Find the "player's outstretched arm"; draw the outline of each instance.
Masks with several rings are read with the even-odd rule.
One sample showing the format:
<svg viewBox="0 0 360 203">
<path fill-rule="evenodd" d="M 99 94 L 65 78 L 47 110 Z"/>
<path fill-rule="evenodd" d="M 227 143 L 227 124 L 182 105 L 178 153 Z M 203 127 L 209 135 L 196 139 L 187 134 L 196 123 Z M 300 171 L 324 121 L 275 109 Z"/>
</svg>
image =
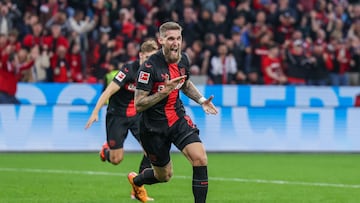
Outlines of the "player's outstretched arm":
<svg viewBox="0 0 360 203">
<path fill-rule="evenodd" d="M 136 110 L 137 112 L 141 112 L 144 111 L 157 103 L 169 95 L 186 77 L 187 76 L 181 76 L 170 80 L 168 79 L 165 80 L 165 84 L 163 89 L 156 93 L 151 95 L 148 94 L 151 92 L 138 89 L 135 90 L 135 98 L 134 98 Z"/>
<path fill-rule="evenodd" d="M 207 99 L 204 97 L 202 95 L 193 83 L 189 80 L 187 80 L 184 85 L 183 84 L 182 90 L 186 96 L 187 96 L 193 100 L 201 105 L 204 111 L 208 114 L 217 114 L 218 112 L 218 111 L 212 102 L 212 100 L 214 97 L 215 96 L 211 96 Z"/>
<path fill-rule="evenodd" d="M 93 122 L 98 121 L 98 115 L 101 108 L 112 95 L 119 90 L 120 90 L 120 86 L 116 84 L 116 83 L 112 81 L 106 88 L 97 101 L 96 105 L 93 110 L 91 115 L 88 120 L 85 126 L 85 130 L 86 129 L 90 128 L 93 123 Z"/>
</svg>

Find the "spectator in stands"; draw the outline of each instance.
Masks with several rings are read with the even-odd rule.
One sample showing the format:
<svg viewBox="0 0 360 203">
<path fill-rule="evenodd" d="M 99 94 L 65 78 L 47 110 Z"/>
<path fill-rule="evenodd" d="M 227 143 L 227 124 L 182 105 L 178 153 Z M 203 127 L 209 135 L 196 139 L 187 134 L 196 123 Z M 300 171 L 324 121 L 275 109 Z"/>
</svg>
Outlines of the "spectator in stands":
<svg viewBox="0 0 360 203">
<path fill-rule="evenodd" d="M 131 40 L 133 36 L 134 32 L 136 28 L 136 22 L 134 16 L 134 12 L 132 12 L 126 8 L 121 8 L 119 12 L 119 13 L 118 19 L 116 19 L 113 25 L 115 35 L 122 35 L 125 39 L 126 40 Z"/>
<path fill-rule="evenodd" d="M 20 41 L 18 39 L 18 31 L 16 29 L 12 29 L 8 34 L 8 46 L 10 46 L 12 51 L 16 52 L 20 50 L 22 47 Z"/>
<path fill-rule="evenodd" d="M 263 80 L 265 85 L 279 85 L 287 83 L 287 79 L 283 72 L 279 53 L 279 46 L 275 43 L 271 45 L 270 44 L 268 54 L 263 57 L 262 64 Z"/>
<path fill-rule="evenodd" d="M 310 37 L 311 32 L 311 28 L 309 24 L 310 24 L 309 17 L 307 14 L 306 14 L 302 15 L 302 16 L 300 20 L 300 22 L 296 29 L 297 30 L 301 32 L 304 39 Z"/>
<path fill-rule="evenodd" d="M 24 48 L 30 51 L 35 45 L 43 49 L 45 43 L 49 50 L 49 56 L 54 55 L 58 46 L 63 45 L 67 48 L 67 55 L 72 54 L 68 44 L 77 43 L 86 54 L 93 53 L 94 57 L 82 61 L 83 66 L 83 74 L 90 73 L 93 69 L 105 71 L 94 71 L 97 77 L 107 72 L 107 68 L 101 69 L 99 64 L 108 64 L 110 59 L 117 58 L 126 61 L 130 57 L 126 55 L 126 45 L 130 43 L 141 43 L 145 38 L 156 37 L 159 24 L 172 18 L 182 23 L 184 28 L 184 44 L 183 50 L 192 50 L 194 42 L 196 47 L 200 43 L 196 40 L 201 40 L 203 44 L 203 50 L 196 54 L 194 63 L 200 67 L 196 70 L 199 74 L 207 75 L 209 71 L 210 58 L 216 54 L 218 43 L 225 43 L 233 54 L 241 71 L 247 73 L 246 78 L 250 84 L 261 84 L 262 73 L 256 64 L 261 64 L 260 52 L 265 53 L 266 47 L 269 43 L 260 43 L 260 36 L 266 35 L 270 44 L 275 37 L 281 50 L 288 44 L 288 52 L 298 60 L 308 63 L 294 65 L 306 70 L 309 64 L 313 43 L 322 44 L 322 49 L 331 57 L 333 56 L 334 67 L 333 71 L 337 72 L 336 58 L 329 48 L 334 40 L 349 40 L 356 41 L 360 36 L 360 4 L 345 0 L 338 1 L 320 0 L 299 1 L 291 0 L 264 1 L 252 0 L 226 1 L 212 0 L 208 1 L 200 0 L 173 1 L 169 0 L 163 1 L 97 0 L 68 1 L 64 0 L 32 1 L 24 1 L 23 5 L 12 3 L 10 0 L 0 2 L 0 32 L 9 34 L 16 28 L 18 33 L 16 42 L 13 34 L 0 37 L 0 51 L 6 49 L 9 42 L 17 49 Z M 92 19 L 100 19 L 93 23 L 94 28 L 83 34 L 84 38 L 91 36 L 89 40 L 97 42 L 91 47 L 79 42 L 79 33 L 72 34 L 68 31 L 70 18 L 75 21 L 74 25 L 80 27 L 81 22 L 85 22 L 85 15 Z M 351 56 L 349 61 L 350 75 L 357 75 L 356 49 L 352 46 L 348 50 Z M 292 66 L 286 66 L 292 63 L 288 58 L 284 58 L 285 70 L 289 75 L 289 84 L 303 84 L 303 77 L 300 82 L 292 77 Z M 302 40 L 303 47 L 300 55 L 294 54 L 298 48 L 293 44 L 297 39 Z M 104 46 L 99 44 L 104 33 L 108 33 L 108 39 Z M 248 32 L 251 39 L 248 44 L 244 31 L 249 27 Z M 232 29 L 240 29 L 240 42 L 236 33 Z M 78 10 L 82 11 L 82 16 L 77 21 Z M 353 78 L 351 84 L 359 84 Z M 60 25 L 60 32 L 54 31 Z M 199 57 L 204 63 L 198 63 Z M 50 27 L 49 31 L 42 27 Z M 308 76 L 312 77 L 312 70 Z M 247 61 L 251 62 L 249 66 Z"/>
<path fill-rule="evenodd" d="M 12 4 L 11 2 L 1 3 L 0 1 L 0 33 L 7 35 L 11 30 L 15 28 L 14 22 L 15 23 L 19 18 L 20 20 L 22 15 L 21 13 L 17 7 L 16 4 Z"/>
<path fill-rule="evenodd" d="M 31 68 L 34 62 L 33 60 L 23 64 L 19 64 L 18 58 L 17 54 L 13 52 L 11 53 L 10 54 L 9 50 L 4 50 L 2 53 L 1 57 L 0 76 L 0 104 L 19 104 L 20 102 L 15 96 L 17 89 L 18 78 L 21 76 L 21 72 L 23 71 Z"/>
<path fill-rule="evenodd" d="M 120 62 L 124 62 L 125 63 L 131 61 L 135 61 L 137 58 L 139 50 L 139 44 L 135 42 L 131 41 L 132 42 L 128 42 L 126 46 L 126 51 L 121 55 L 115 58 Z"/>
<path fill-rule="evenodd" d="M 143 24 L 146 28 L 146 33 L 145 38 L 154 38 L 156 35 L 158 29 L 157 28 L 155 25 L 155 23 L 154 19 L 153 14 L 149 12 L 146 16 L 143 21 Z"/>
<path fill-rule="evenodd" d="M 184 16 L 183 21 L 180 22 L 180 24 L 183 28 L 183 39 L 187 45 L 191 45 L 194 41 L 200 39 L 200 36 L 202 28 L 198 22 L 198 18 L 196 13 L 195 13 L 194 9 L 190 7 L 186 7 L 185 9 L 184 7 L 183 16 Z"/>
<path fill-rule="evenodd" d="M 340 85 L 348 85 L 349 83 L 347 72 L 348 72 L 350 68 L 351 54 L 348 46 L 347 45 L 346 41 L 345 41 L 341 39 L 336 39 L 333 41 L 337 42 L 334 45 L 335 49 L 334 51 L 333 68 L 330 73 L 331 85 L 339 86 Z"/>
<path fill-rule="evenodd" d="M 311 64 L 310 65 L 307 84 L 310 85 L 320 86 L 324 86 L 328 84 L 329 74 L 329 70 L 333 69 L 333 66 L 331 57 L 325 52 L 323 44 L 319 43 L 315 43 L 314 45 L 313 52 L 312 56 L 309 59 Z"/>
<path fill-rule="evenodd" d="M 64 36 L 68 36 L 68 35 L 71 30 L 71 25 L 69 25 L 69 21 L 65 10 L 59 10 L 52 16 L 51 17 L 45 24 L 45 28 L 50 29 L 51 29 L 52 25 L 56 24 L 60 26 L 61 31 L 61 35 Z"/>
<path fill-rule="evenodd" d="M 216 47 L 217 41 L 216 37 L 214 33 L 207 33 L 206 35 L 205 33 L 204 46 L 203 45 L 204 60 L 205 60 L 201 70 L 201 74 L 206 75 L 210 75 L 210 59 L 217 54 L 217 49 Z"/>
<path fill-rule="evenodd" d="M 292 12 L 291 12 L 290 8 L 286 8 L 288 9 L 280 10 L 279 11 L 279 19 L 278 17 L 279 24 L 276 28 L 276 30 L 275 41 L 282 44 L 283 43 L 291 38 L 292 35 L 295 30 L 295 26 L 296 18 L 295 14 Z M 287 0 L 283 0 L 280 2 L 287 2 Z M 282 7 L 278 8 L 281 9 L 281 8 Z"/>
<path fill-rule="evenodd" d="M 24 49 L 20 49 L 17 53 L 17 64 L 20 66 L 22 66 L 28 63 L 30 56 L 28 51 Z M 32 82 L 34 81 L 32 71 L 32 67 L 29 67 L 31 68 L 21 71 L 21 72 L 19 76 L 18 80 L 22 82 Z"/>
<path fill-rule="evenodd" d="M 228 51 L 228 47 L 224 44 L 222 43 L 218 45 L 218 53 L 217 55 L 212 57 L 210 62 L 211 66 L 211 68 L 208 83 L 211 84 L 236 84 L 236 79 L 235 79 L 237 71 L 237 65 L 234 56 L 230 53 Z"/>
<path fill-rule="evenodd" d="M 203 36 L 204 37 L 206 33 L 210 33 L 211 32 L 212 20 L 212 15 L 211 11 L 203 8 L 202 9 L 200 13 L 199 20 L 200 27 L 202 28 L 201 33 L 202 38 L 200 39 L 204 40 Z"/>
<path fill-rule="evenodd" d="M 74 43 L 79 45 L 80 47 L 81 63 L 82 67 L 81 69 L 83 73 L 84 73 L 87 66 L 87 59 L 86 54 L 89 49 L 88 33 L 94 29 L 97 23 L 98 17 L 96 14 L 93 19 L 89 19 L 91 18 L 87 16 L 85 18 L 84 12 L 81 10 L 76 10 L 74 16 L 69 18 L 69 24 L 71 31 L 72 36 L 72 40 L 74 40 Z"/>
<path fill-rule="evenodd" d="M 237 6 L 236 7 L 236 14 L 239 15 L 244 15 L 245 17 L 247 22 L 253 22 L 255 14 L 252 7 L 251 6 L 251 0 L 240 0 Z"/>
<path fill-rule="evenodd" d="M 360 85 L 360 39 L 358 38 L 353 38 L 355 39 L 351 39 L 351 47 L 350 51 L 351 51 L 352 58 L 350 62 L 349 79 L 349 84 L 353 86 L 357 86 Z"/>
<path fill-rule="evenodd" d="M 36 56 L 36 58 L 34 64 L 32 68 L 32 74 L 33 82 L 47 82 L 48 76 L 47 76 L 49 68 L 50 68 L 50 59 L 49 52 L 46 44 L 41 47 L 37 45 L 38 46 L 34 46 L 31 50 L 31 53 Z"/>
<path fill-rule="evenodd" d="M 69 48 L 69 43 L 67 38 L 61 34 L 61 29 L 60 25 L 56 24 L 53 24 L 51 27 L 51 34 L 48 36 L 44 37 L 43 42 L 43 43 L 47 45 L 49 50 L 50 50 L 50 55 L 54 55 L 57 51 L 58 46 L 62 46 L 67 49 Z"/>
<path fill-rule="evenodd" d="M 203 66 L 208 66 L 208 64 L 209 60 L 204 60 L 204 56 L 202 53 L 203 45 L 202 41 L 198 40 L 195 40 L 190 47 L 186 48 L 186 51 L 185 51 L 189 59 L 190 63 L 190 69 L 192 73 L 192 75 L 197 75 L 201 74 Z"/>
<path fill-rule="evenodd" d="M 291 41 L 287 41 L 285 45 L 285 62 L 287 69 L 286 71 L 287 79 L 288 84 L 299 85 L 304 85 L 306 84 L 307 74 L 309 70 L 310 60 L 306 57 L 304 49 L 304 42 L 300 39 L 296 39 L 291 45 Z"/>
<path fill-rule="evenodd" d="M 95 31 L 95 37 L 93 37 L 97 39 L 100 33 L 107 33 L 111 35 L 112 31 L 112 28 L 110 24 L 110 20 L 109 16 L 105 15 L 106 16 L 102 16 L 101 19 L 100 23 L 97 27 Z"/>
<path fill-rule="evenodd" d="M 348 38 L 360 38 L 360 15 L 358 18 L 354 19 L 354 20 L 348 32 Z M 358 7 L 360 11 L 360 4 Z"/>
<path fill-rule="evenodd" d="M 70 67 L 70 65 L 66 57 L 67 53 L 67 49 L 64 45 L 60 45 L 58 46 L 57 47 L 56 52 L 51 58 L 51 68 L 53 72 L 53 82 L 59 83 L 63 83 L 72 82 L 72 77 Z"/>
<path fill-rule="evenodd" d="M 228 28 L 226 26 L 225 16 L 218 12 L 214 12 L 216 13 L 213 13 L 211 27 L 210 29 L 212 33 L 214 33 L 216 37 L 218 42 L 221 43 L 225 43 L 226 41 L 226 33 Z"/>
<path fill-rule="evenodd" d="M 39 22 L 39 18 L 38 16 L 34 14 L 29 12 L 25 12 L 24 16 L 23 17 L 21 21 L 20 18 L 15 26 L 19 33 L 19 39 L 21 40 L 27 35 L 32 33 L 33 25 Z"/>
<path fill-rule="evenodd" d="M 263 11 L 258 11 L 257 15 L 256 13 L 256 18 L 254 23 L 249 31 L 249 35 L 251 39 L 252 44 L 256 44 L 259 43 L 260 39 L 260 36 L 267 34 L 270 29 L 266 24 L 266 13 Z"/>
<path fill-rule="evenodd" d="M 240 28 L 238 26 L 234 27 L 233 26 L 230 42 L 228 45 L 230 47 L 233 54 L 235 58 L 237 66 L 237 71 L 235 79 L 237 84 L 242 84 L 246 83 L 247 78 L 246 74 L 249 69 L 250 63 L 251 58 L 250 57 L 251 52 L 250 41 L 247 34 L 247 28 L 245 25 Z M 245 21 L 244 17 L 240 18 Z"/>
<path fill-rule="evenodd" d="M 56 14 L 59 10 L 60 9 L 57 0 L 48 0 L 41 4 L 40 9 L 40 21 L 44 26 L 51 18 L 51 17 L 56 15 Z"/>
<path fill-rule="evenodd" d="M 26 35 L 23 40 L 23 44 L 24 48 L 28 49 L 29 51 L 32 47 L 37 46 L 43 46 L 45 36 L 44 38 L 43 33 L 43 25 L 39 22 L 38 22 L 32 25 L 32 33 Z"/>
<path fill-rule="evenodd" d="M 262 84 L 263 82 L 263 78 L 261 68 L 262 61 L 264 56 L 268 54 L 268 46 L 273 43 L 269 35 L 264 33 L 259 38 L 259 43 L 255 44 L 253 48 L 252 49 L 251 63 L 250 68 L 248 72 L 248 79 L 250 84 Z"/>
<path fill-rule="evenodd" d="M 82 66 L 82 63 L 80 51 L 80 47 L 79 43 L 73 42 L 70 47 L 70 50 L 66 57 L 67 57 L 67 61 L 69 64 L 71 75 L 72 81 L 75 82 L 83 82 L 84 79 L 83 74 L 83 70 L 85 71 Z"/>
</svg>

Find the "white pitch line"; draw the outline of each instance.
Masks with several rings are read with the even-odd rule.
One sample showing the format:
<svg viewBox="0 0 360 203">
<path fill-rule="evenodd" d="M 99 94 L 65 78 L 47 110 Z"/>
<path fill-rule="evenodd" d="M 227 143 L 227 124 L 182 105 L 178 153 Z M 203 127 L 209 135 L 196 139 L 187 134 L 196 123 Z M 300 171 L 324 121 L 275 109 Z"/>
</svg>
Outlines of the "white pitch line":
<svg viewBox="0 0 360 203">
<path fill-rule="evenodd" d="M 238 182 L 251 183 L 275 184 L 282 185 L 294 185 L 311 186 L 324 187 L 347 188 L 360 188 L 360 185 L 354 184 L 342 184 L 332 183 L 310 182 L 289 181 L 279 180 L 270 180 L 256 179 L 234 178 L 213 177 L 209 177 L 209 180 L 220 181 Z M 42 173 L 65 174 L 91 175 L 115 176 L 127 176 L 127 174 L 121 173 L 108 172 L 94 171 L 87 171 L 65 170 L 43 169 L 20 168 L 0 168 L 0 171 L 7 172 L 11 172 Z M 176 176 L 176 175 L 172 178 L 185 179 L 191 179 L 191 176 Z"/>
</svg>

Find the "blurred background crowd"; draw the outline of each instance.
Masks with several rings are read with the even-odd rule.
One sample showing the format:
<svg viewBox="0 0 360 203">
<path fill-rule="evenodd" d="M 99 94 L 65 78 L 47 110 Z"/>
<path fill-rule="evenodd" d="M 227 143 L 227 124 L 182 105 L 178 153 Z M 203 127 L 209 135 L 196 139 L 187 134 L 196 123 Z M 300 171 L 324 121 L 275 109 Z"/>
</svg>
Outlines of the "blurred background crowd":
<svg viewBox="0 0 360 203">
<path fill-rule="evenodd" d="M 168 21 L 177 21 L 183 26 L 183 49 L 188 55 L 191 61 L 191 71 L 196 84 L 267 84 L 280 85 L 290 84 L 299 85 L 359 85 L 360 61 L 360 4 L 358 0 L 140 0 L 136 1 L 126 0 L 0 0 L 0 86 L 6 85 L 11 78 L 24 82 L 56 82 L 103 83 L 108 73 L 118 69 L 124 63 L 137 59 L 140 44 L 146 39 L 157 37 L 159 24 Z"/>
</svg>

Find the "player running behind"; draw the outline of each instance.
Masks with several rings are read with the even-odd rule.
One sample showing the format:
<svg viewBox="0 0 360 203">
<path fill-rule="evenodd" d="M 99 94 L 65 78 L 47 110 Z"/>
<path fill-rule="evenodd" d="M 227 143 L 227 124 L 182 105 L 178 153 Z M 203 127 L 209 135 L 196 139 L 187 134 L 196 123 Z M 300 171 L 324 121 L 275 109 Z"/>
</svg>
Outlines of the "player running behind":
<svg viewBox="0 0 360 203">
<path fill-rule="evenodd" d="M 109 99 L 106 116 L 106 131 L 107 141 L 103 146 L 100 152 L 100 157 L 102 161 L 108 161 L 115 165 L 119 164 L 123 160 L 124 152 L 123 145 L 129 130 L 131 131 L 135 138 L 139 141 L 139 135 L 138 122 L 139 118 L 134 107 L 134 101 L 135 81 L 138 69 L 142 63 L 158 50 L 158 44 L 153 40 L 149 40 L 144 42 L 141 46 L 139 54 L 139 60 L 127 63 L 120 69 L 114 78 L 109 84 L 99 98 L 94 109 L 85 126 L 87 130 L 93 123 L 99 119 L 98 115 L 100 110 L 106 103 Z M 146 156 L 144 155 L 140 165 L 139 173 L 146 168 L 151 167 L 150 162 Z M 133 190 L 132 192 L 132 198 L 134 198 Z M 152 198 L 148 198 L 150 201 Z"/>
</svg>

